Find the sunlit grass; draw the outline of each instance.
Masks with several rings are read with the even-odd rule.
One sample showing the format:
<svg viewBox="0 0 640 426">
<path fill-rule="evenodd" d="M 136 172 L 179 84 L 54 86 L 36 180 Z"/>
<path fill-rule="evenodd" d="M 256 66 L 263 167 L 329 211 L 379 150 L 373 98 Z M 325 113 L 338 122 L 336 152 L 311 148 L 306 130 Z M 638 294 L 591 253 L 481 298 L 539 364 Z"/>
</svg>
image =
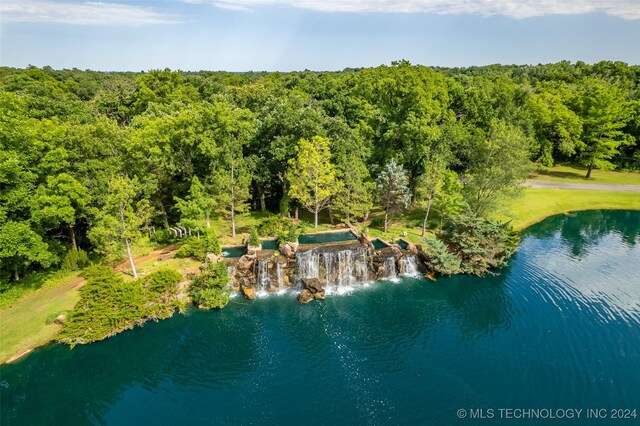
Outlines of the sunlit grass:
<svg viewBox="0 0 640 426">
<path fill-rule="evenodd" d="M 593 170 L 590 179 L 585 179 L 587 168 L 574 165 L 558 165 L 553 167 L 544 169 L 530 175 L 529 180 L 536 181 L 555 182 L 578 183 L 615 184 L 633 184 L 640 185 L 640 173 L 634 172 L 621 172 Z"/>
</svg>

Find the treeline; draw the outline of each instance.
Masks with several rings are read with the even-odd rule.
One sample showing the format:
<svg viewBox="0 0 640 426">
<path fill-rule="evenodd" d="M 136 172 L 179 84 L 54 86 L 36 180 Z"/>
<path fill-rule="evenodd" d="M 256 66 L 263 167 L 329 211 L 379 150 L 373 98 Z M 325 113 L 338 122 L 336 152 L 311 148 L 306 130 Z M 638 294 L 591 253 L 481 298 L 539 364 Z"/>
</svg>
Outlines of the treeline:
<svg viewBox="0 0 640 426">
<path fill-rule="evenodd" d="M 388 215 L 413 205 L 425 209 L 425 227 L 432 208 L 442 217 L 455 216 L 466 209 L 479 216 L 490 214 L 501 197 L 516 193 L 532 164 L 549 165 L 562 160 L 585 165 L 588 177 L 593 168 L 640 170 L 640 67 L 607 61 L 592 65 L 566 62 L 535 66 L 494 66 L 452 69 L 415 66 L 403 61 L 388 66 L 339 72 L 251 73 L 153 71 L 142 73 L 108 73 L 74 70 L 0 68 L 0 280 L 17 280 L 28 270 L 86 261 L 82 249 L 111 257 L 129 252 L 141 234 L 179 223 L 204 234 L 215 216 L 230 219 L 230 234 L 235 235 L 235 215 L 252 209 L 294 215 L 299 206 L 317 214 L 326 209 L 331 220 L 358 221 L 365 219 L 375 204 L 385 209 L 385 229 Z"/>
</svg>

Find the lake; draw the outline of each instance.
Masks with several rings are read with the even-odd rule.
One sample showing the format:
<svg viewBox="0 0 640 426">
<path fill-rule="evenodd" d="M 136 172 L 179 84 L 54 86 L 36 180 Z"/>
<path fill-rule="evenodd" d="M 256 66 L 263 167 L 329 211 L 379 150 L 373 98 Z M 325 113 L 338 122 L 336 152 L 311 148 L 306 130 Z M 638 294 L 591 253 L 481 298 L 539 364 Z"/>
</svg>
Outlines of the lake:
<svg viewBox="0 0 640 426">
<path fill-rule="evenodd" d="M 413 424 L 417 425 L 490 424 L 490 420 L 473 420 L 480 416 L 504 419 L 509 410 L 538 409 L 538 415 L 547 410 L 555 416 L 582 408 L 579 424 L 589 423 L 586 409 L 607 409 L 607 421 L 591 419 L 594 424 L 638 424 L 636 420 L 611 421 L 612 409 L 640 409 L 640 212 L 597 211 L 550 218 L 524 231 L 520 249 L 508 267 L 487 278 L 459 276 L 431 281 L 406 278 L 397 283 L 379 281 L 343 296 L 330 296 L 324 301 L 300 306 L 292 293 L 247 302 L 237 296 L 222 312 L 192 311 L 158 323 L 151 323 L 102 342 L 74 348 L 54 345 L 41 349 L 19 363 L 0 368 L 1 423 L 8 425 L 66 424 L 169 424 L 196 423 L 274 425 L 348 424 L 353 425 Z M 513 421 L 518 424 L 541 424 L 549 421 L 527 418 Z"/>
</svg>

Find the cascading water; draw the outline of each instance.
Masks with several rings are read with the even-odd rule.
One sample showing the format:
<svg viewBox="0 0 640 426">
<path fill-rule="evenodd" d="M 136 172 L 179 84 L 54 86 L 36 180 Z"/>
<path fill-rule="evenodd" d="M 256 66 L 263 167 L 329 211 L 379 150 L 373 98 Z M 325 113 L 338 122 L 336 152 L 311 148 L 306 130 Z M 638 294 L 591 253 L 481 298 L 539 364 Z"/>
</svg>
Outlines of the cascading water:
<svg viewBox="0 0 640 426">
<path fill-rule="evenodd" d="M 298 279 L 316 279 L 325 284 L 325 288 L 329 293 L 334 290 L 341 291 L 345 291 L 355 284 L 366 282 L 370 280 L 371 259 L 368 248 L 364 247 L 355 247 L 353 248 L 331 251 L 326 249 L 322 250 L 314 249 L 303 252 L 299 252 L 296 256 L 296 274 Z"/>
<path fill-rule="evenodd" d="M 394 257 L 389 257 L 384 259 L 383 266 L 382 278 L 392 281 L 397 281 L 398 279 L 397 277 L 396 262 Z"/>
<path fill-rule="evenodd" d="M 235 278 L 236 272 L 236 267 L 232 266 L 228 266 L 227 268 L 227 272 L 229 279 L 229 286 L 233 286 L 236 280 Z"/>
<path fill-rule="evenodd" d="M 417 263 L 417 259 L 415 255 L 411 255 L 407 256 L 404 256 L 400 259 L 401 275 L 406 276 L 414 277 L 419 275 Z"/>
<path fill-rule="evenodd" d="M 269 260 L 261 260 L 257 262 L 256 281 L 258 283 L 261 293 L 266 294 L 267 291 L 271 283 L 271 280 L 269 276 L 269 271 L 268 266 Z"/>
<path fill-rule="evenodd" d="M 279 293 L 285 291 L 285 287 L 283 275 L 283 268 L 281 264 L 276 262 L 276 274 L 278 291 Z"/>
</svg>

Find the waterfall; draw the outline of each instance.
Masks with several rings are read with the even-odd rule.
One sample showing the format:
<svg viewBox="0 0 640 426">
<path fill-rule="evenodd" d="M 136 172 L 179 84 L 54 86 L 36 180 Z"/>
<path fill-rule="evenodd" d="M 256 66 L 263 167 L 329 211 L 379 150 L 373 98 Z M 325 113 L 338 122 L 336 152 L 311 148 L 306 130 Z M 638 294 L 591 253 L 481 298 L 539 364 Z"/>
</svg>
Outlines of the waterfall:
<svg viewBox="0 0 640 426">
<path fill-rule="evenodd" d="M 277 283 L 278 291 L 279 293 L 284 291 L 285 289 L 283 275 L 283 268 L 281 264 L 277 262 L 276 263 L 276 271 Z"/>
<path fill-rule="evenodd" d="M 394 257 L 389 257 L 384 259 L 383 266 L 383 278 L 392 281 L 398 281 L 396 267 L 396 262 Z"/>
<path fill-rule="evenodd" d="M 401 275 L 406 276 L 414 277 L 419 276 L 419 272 L 417 266 L 417 259 L 415 255 L 411 255 L 407 256 L 403 256 L 400 260 Z"/>
<path fill-rule="evenodd" d="M 307 279 L 316 278 L 325 285 L 325 289 L 329 292 L 336 290 L 339 292 L 348 290 L 352 285 L 366 282 L 370 280 L 371 260 L 368 248 L 359 246 L 357 247 L 334 251 L 314 249 L 297 253 L 296 258 L 296 274 L 298 279 Z"/>
<path fill-rule="evenodd" d="M 257 264 L 256 281 L 259 286 L 259 292 L 266 293 L 271 283 L 268 267 L 269 260 L 260 260 Z"/>
<path fill-rule="evenodd" d="M 229 287 L 232 287 L 236 280 L 235 277 L 236 271 L 236 267 L 232 266 L 228 266 L 227 268 L 227 272 L 229 279 Z"/>
</svg>

